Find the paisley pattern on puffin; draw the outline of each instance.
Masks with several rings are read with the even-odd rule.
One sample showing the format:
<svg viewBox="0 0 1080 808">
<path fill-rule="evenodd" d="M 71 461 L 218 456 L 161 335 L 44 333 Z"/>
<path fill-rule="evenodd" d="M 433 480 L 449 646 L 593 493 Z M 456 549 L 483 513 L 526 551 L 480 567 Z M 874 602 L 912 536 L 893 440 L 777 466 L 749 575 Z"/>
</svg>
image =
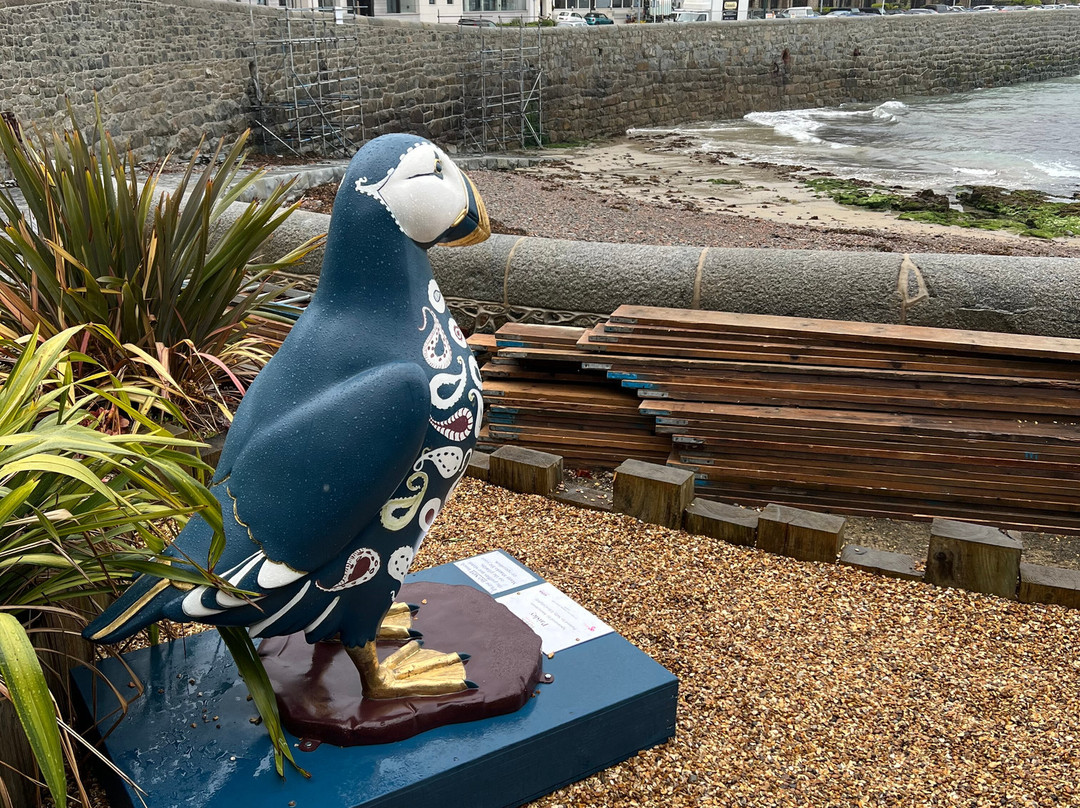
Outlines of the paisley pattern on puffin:
<svg viewBox="0 0 1080 808">
<path fill-rule="evenodd" d="M 423 346 L 423 358 L 430 367 L 441 370 L 450 366 L 453 350 L 443 328 L 436 315 L 432 311 L 432 329 Z M 427 329 L 427 313 L 432 310 L 424 307 L 424 322 L 419 330 Z"/>
<path fill-rule="evenodd" d="M 428 299 L 434 309 L 440 314 L 444 313 L 446 309 L 446 304 L 436 280 L 432 278 L 429 283 L 428 288 Z M 450 321 L 453 322 L 453 317 Z"/>
<path fill-rule="evenodd" d="M 436 421 L 432 418 L 430 422 L 438 433 L 450 440 L 457 442 L 464 440 L 469 434 L 473 428 L 475 419 L 471 411 L 466 408 L 460 408 L 448 418 L 442 421 Z"/>
<path fill-rule="evenodd" d="M 380 517 L 382 526 L 388 530 L 397 531 L 406 527 L 410 522 L 418 509 L 427 489 L 429 480 L 428 475 L 422 472 L 417 472 L 409 477 L 406 483 L 406 488 L 416 493 L 410 496 L 405 496 L 391 499 L 381 508 Z M 399 516 L 394 514 L 402 509 L 406 512 Z"/>
<path fill-rule="evenodd" d="M 424 452 L 414 465 L 414 470 L 418 472 L 422 469 L 424 462 L 432 462 L 443 479 L 448 479 L 462 470 L 464 463 L 464 454 L 459 447 L 448 446 Z"/>
<path fill-rule="evenodd" d="M 346 562 L 341 579 L 331 586 L 325 587 L 317 583 L 318 588 L 324 591 L 339 591 L 364 584 L 375 577 L 382 565 L 381 559 L 378 553 L 370 548 L 365 547 L 353 551 Z"/>
</svg>

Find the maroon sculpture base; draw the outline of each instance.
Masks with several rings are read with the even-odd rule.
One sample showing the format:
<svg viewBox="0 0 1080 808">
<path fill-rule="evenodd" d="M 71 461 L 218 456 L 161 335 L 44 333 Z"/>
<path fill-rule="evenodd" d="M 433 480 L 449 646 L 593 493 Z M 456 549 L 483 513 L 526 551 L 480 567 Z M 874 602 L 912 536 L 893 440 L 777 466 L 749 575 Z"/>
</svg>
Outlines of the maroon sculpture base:
<svg viewBox="0 0 1080 808">
<path fill-rule="evenodd" d="M 350 746 L 395 742 L 443 725 L 472 721 L 513 712 L 525 705 L 535 692 L 543 671 L 539 637 L 525 624 L 487 594 L 472 587 L 420 582 L 403 585 L 397 601 L 420 605 L 413 627 L 423 634 L 424 647 L 444 652 L 459 652 L 472 655 L 466 664 L 467 676 L 479 689 L 446 696 L 377 700 L 363 699 L 358 671 L 340 643 L 308 644 L 302 633 L 265 639 L 258 649 L 277 696 L 283 724 L 292 733 L 302 739 L 301 748 L 309 749 L 321 742 Z M 378 643 L 380 660 L 396 650 L 400 644 Z"/>
</svg>

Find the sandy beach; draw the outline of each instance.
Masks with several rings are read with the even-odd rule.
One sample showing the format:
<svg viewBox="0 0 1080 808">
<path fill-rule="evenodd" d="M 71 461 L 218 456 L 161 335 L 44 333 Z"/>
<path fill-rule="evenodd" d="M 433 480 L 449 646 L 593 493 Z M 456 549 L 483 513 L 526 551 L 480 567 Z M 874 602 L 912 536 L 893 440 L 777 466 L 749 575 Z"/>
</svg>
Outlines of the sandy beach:
<svg viewBox="0 0 1080 808">
<path fill-rule="evenodd" d="M 807 249 L 1080 257 L 1080 238 L 1039 239 L 1011 234 L 900 220 L 897 214 L 842 206 L 806 187 L 802 179 L 828 176 L 816 170 L 740 160 L 732 156 L 694 152 L 688 139 L 675 137 L 632 137 L 545 152 L 547 162 L 514 171 L 471 171 L 499 231 L 545 237 L 595 241 L 702 246 L 732 246 Z"/>
</svg>

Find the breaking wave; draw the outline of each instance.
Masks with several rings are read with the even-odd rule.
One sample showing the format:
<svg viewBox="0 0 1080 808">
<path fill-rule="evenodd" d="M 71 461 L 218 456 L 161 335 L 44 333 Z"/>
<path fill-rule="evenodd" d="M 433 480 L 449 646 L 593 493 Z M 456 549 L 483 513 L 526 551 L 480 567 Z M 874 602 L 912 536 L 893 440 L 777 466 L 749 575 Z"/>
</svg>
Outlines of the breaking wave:
<svg viewBox="0 0 1080 808">
<path fill-rule="evenodd" d="M 1066 198 L 1080 193 L 1080 152 L 1072 145 L 1080 128 L 1080 76 L 951 95 L 891 100 L 876 104 L 852 104 L 829 108 L 753 112 L 738 120 L 691 124 L 662 130 L 694 140 L 696 150 L 731 152 L 745 159 L 800 165 L 869 180 L 948 191 L 959 184 L 990 183 L 1010 188 L 1033 188 Z M 661 130 L 635 130 L 655 137 Z"/>
</svg>

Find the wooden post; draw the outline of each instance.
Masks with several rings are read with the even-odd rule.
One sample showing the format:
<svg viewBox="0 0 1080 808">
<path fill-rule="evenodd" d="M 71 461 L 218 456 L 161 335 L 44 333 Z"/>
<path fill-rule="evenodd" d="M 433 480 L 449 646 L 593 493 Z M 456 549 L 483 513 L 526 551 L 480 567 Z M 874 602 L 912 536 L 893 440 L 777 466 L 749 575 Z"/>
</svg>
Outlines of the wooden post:
<svg viewBox="0 0 1080 808">
<path fill-rule="evenodd" d="M 549 496 L 558 488 L 562 480 L 563 470 L 562 460 L 560 456 L 516 446 L 502 446 L 490 456 L 488 482 L 517 492 L 538 494 Z"/>
<path fill-rule="evenodd" d="M 489 477 L 490 461 L 490 456 L 486 453 L 474 450 L 471 455 L 469 461 L 466 471 L 466 475 L 483 481 L 487 481 Z"/>
<path fill-rule="evenodd" d="M 879 575 L 907 580 L 923 580 L 924 573 L 915 569 L 916 558 L 906 554 L 884 551 L 853 545 L 845 545 L 841 554 L 840 563 L 853 566 Z"/>
<path fill-rule="evenodd" d="M 684 511 L 684 529 L 688 532 L 718 539 L 737 545 L 753 547 L 756 543 L 759 515 L 756 511 L 696 497 Z"/>
<path fill-rule="evenodd" d="M 642 521 L 678 529 L 682 526 L 683 512 L 693 499 L 694 476 L 690 471 L 631 459 L 623 462 L 615 471 L 613 487 L 613 510 L 638 518 Z"/>
<path fill-rule="evenodd" d="M 1018 534 L 983 525 L 937 518 L 932 523 L 925 578 L 927 582 L 942 586 L 951 586 L 1016 600 L 1020 576 L 1020 559 L 1022 547 Z"/>
<path fill-rule="evenodd" d="M 1020 583 L 1017 597 L 1021 602 L 1049 604 L 1075 609 L 1080 608 L 1080 571 L 1021 563 L 1020 568 Z"/>
<path fill-rule="evenodd" d="M 769 504 L 759 515 L 757 548 L 804 561 L 834 562 L 840 550 L 846 520 L 842 517 L 773 504 Z"/>
</svg>

